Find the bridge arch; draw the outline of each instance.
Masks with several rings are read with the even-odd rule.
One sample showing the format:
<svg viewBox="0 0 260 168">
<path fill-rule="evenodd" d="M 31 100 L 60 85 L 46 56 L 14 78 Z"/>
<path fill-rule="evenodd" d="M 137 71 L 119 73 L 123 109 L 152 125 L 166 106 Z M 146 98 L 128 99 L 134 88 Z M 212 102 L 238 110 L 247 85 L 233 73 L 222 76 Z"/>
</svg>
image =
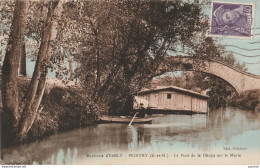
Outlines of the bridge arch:
<svg viewBox="0 0 260 168">
<path fill-rule="evenodd" d="M 160 71 L 162 72 L 179 71 L 197 71 L 206 73 L 211 74 L 220 78 L 224 80 L 230 84 L 237 92 L 239 94 L 247 90 L 260 89 L 260 76 L 245 72 L 231 66 L 221 61 L 210 59 L 212 60 L 203 60 L 198 58 L 188 57 L 182 56 L 184 57 L 169 57 L 165 58 L 161 67 L 160 66 Z"/>
</svg>

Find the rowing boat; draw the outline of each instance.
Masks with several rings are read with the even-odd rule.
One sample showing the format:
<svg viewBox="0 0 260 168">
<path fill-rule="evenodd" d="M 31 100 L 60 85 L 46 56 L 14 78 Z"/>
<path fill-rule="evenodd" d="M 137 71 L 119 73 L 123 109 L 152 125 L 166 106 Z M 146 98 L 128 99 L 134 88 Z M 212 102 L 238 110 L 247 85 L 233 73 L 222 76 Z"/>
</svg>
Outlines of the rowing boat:
<svg viewBox="0 0 260 168">
<path fill-rule="evenodd" d="M 101 122 L 110 123 L 125 123 L 129 124 L 131 122 L 132 118 L 133 117 L 115 117 L 103 116 L 105 117 L 101 117 L 100 120 Z M 152 121 L 154 118 L 155 117 L 139 118 L 136 117 L 133 121 L 132 124 L 139 124 L 152 123 Z"/>
</svg>

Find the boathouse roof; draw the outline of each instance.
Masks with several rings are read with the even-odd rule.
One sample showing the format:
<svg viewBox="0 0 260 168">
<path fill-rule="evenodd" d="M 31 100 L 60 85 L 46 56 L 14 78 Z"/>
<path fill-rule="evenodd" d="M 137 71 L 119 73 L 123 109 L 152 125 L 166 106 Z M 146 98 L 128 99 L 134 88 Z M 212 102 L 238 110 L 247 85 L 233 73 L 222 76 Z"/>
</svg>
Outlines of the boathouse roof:
<svg viewBox="0 0 260 168">
<path fill-rule="evenodd" d="M 163 91 L 172 91 L 180 93 L 189 95 L 203 98 L 209 98 L 209 96 L 190 90 L 182 88 L 175 86 L 157 86 L 156 88 L 150 89 L 145 89 L 140 91 L 138 95 L 143 95 L 147 94 L 160 92 Z"/>
</svg>

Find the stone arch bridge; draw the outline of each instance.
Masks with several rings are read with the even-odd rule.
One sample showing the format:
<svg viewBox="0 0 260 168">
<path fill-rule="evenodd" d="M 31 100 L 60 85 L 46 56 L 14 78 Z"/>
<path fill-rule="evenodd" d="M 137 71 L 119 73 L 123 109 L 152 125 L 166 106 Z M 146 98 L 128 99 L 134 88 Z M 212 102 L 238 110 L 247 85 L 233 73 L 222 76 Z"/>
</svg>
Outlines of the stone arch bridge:
<svg viewBox="0 0 260 168">
<path fill-rule="evenodd" d="M 162 74 L 166 72 L 177 71 L 195 71 L 207 73 L 221 78 L 223 79 L 231 85 L 236 91 L 239 94 L 247 90 L 260 89 L 260 76 L 245 72 L 231 66 L 221 61 L 214 60 L 212 59 L 204 60 L 197 58 L 185 56 L 180 56 L 176 57 L 166 57 L 158 70 L 159 72 L 157 73 Z"/>
</svg>

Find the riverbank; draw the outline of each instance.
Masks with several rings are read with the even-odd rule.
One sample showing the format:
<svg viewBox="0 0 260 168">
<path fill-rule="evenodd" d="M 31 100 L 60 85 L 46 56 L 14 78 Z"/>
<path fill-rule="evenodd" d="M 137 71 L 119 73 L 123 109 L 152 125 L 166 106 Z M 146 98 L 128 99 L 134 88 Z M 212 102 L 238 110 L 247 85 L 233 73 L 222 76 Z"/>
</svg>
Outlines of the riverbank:
<svg viewBox="0 0 260 168">
<path fill-rule="evenodd" d="M 260 112 L 260 90 L 250 90 L 245 92 L 244 92 L 239 95 L 236 95 L 230 98 L 228 102 L 228 104 L 232 106 L 233 107 L 237 107 L 243 109 L 252 110 L 250 111 Z"/>
<path fill-rule="evenodd" d="M 85 127 L 96 124 L 99 116 L 101 112 L 107 111 L 103 106 L 105 104 L 96 104 L 85 94 L 83 89 L 79 85 L 75 85 L 75 83 L 66 81 L 66 82 L 60 80 L 54 79 L 48 79 L 47 82 L 45 91 L 39 111 L 32 126 L 27 135 L 24 139 L 22 143 L 30 142 L 42 139 L 58 132 L 69 130 L 76 128 Z M 234 107 L 238 107 L 243 109 L 247 109 L 251 111 L 255 111 L 260 112 L 260 90 L 251 90 L 231 99 L 230 100 L 229 104 Z M 24 77 L 20 77 L 18 82 L 20 96 L 18 97 L 22 98 L 30 82 L 30 78 Z M 1 116 L 3 119 L 2 107 L 1 106 L 2 101 L 0 95 L 0 106 Z M 14 144 L 2 144 L 2 149 L 6 146 L 12 145 Z M 5 138 L 2 134 L 2 140 Z M 5 131 L 2 129 L 2 133 Z"/>
<path fill-rule="evenodd" d="M 64 83 L 60 83 L 55 80 L 48 80 L 44 94 L 39 111 L 32 126 L 27 135 L 21 143 L 25 143 L 34 141 L 42 139 L 58 132 L 72 129 L 82 127 L 86 127 L 97 123 L 98 115 L 95 110 L 91 102 L 87 101 L 88 99 L 80 87 L 75 85 L 69 85 Z M 30 80 L 27 78 L 19 78 L 19 97 L 22 98 L 29 84 Z M 2 148 L 9 146 L 15 144 L 2 144 Z M 3 114 L 1 109 L 1 115 L 3 119 Z M 4 130 L 2 130 L 2 135 L 4 135 Z M 2 140 L 6 137 L 2 136 Z"/>
</svg>

